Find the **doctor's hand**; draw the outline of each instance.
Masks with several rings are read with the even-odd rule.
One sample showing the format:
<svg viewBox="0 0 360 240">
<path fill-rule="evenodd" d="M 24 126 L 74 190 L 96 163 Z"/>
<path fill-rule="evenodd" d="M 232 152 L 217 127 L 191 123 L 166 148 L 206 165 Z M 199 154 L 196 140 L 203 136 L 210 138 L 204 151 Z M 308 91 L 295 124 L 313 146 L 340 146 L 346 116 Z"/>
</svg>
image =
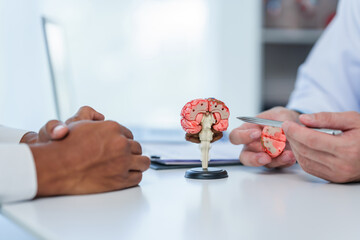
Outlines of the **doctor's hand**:
<svg viewBox="0 0 360 240">
<path fill-rule="evenodd" d="M 133 140 L 133 136 L 130 130 L 123 126 L 113 121 L 88 121 L 84 120 L 68 124 L 69 132 L 66 138 L 60 141 L 50 141 L 43 143 L 29 144 L 30 148 L 33 154 L 37 175 L 38 189 L 37 196 L 43 196 L 66 195 L 96 193 L 111 191 L 130 187 L 138 185 L 142 178 L 142 173 L 149 168 L 150 160 L 147 156 L 142 156 L 142 150 L 140 144 Z"/>
<path fill-rule="evenodd" d="M 26 133 L 21 139 L 20 143 L 25 143 L 29 144 L 42 142 L 46 142 L 52 140 L 59 140 L 63 139 L 67 135 L 69 131 L 68 124 L 78 121 L 82 120 L 86 120 L 103 121 L 105 117 L 100 113 L 88 106 L 82 106 L 75 115 L 70 118 L 64 123 L 58 120 L 53 120 L 49 121 L 40 129 L 39 133 L 31 132 Z"/>
<path fill-rule="evenodd" d="M 236 145 L 244 144 L 242 151 L 239 158 L 242 163 L 247 166 L 265 166 L 269 168 L 280 167 L 288 167 L 292 165 L 296 162 L 295 158 L 293 154 L 289 148 L 288 143 L 283 153 L 279 156 L 275 158 L 272 158 L 264 151 L 260 141 L 263 126 L 249 123 L 245 123 L 232 131 L 229 136 L 230 142 Z M 276 107 L 261 113 L 256 117 L 274 120 L 282 121 L 286 120 L 297 121 L 299 113 L 282 107 Z"/>
<path fill-rule="evenodd" d="M 282 127 L 291 146 L 291 148 L 298 162 L 305 171 L 316 176 L 332 182 L 340 183 L 360 181 L 360 114 L 356 112 L 352 112 L 332 113 L 324 112 L 313 114 L 304 114 L 299 117 L 300 121 L 305 125 L 311 127 L 336 129 L 343 130 L 343 134 L 335 136 L 319 132 L 313 130 L 299 125 L 293 122 L 287 122 L 283 123 Z"/>
</svg>

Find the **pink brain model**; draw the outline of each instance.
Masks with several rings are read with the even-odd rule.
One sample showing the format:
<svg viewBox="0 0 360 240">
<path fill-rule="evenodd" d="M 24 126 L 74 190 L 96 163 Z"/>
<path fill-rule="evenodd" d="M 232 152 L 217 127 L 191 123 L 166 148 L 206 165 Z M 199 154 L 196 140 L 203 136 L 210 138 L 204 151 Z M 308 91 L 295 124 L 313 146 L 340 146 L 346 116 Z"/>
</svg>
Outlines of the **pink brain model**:
<svg viewBox="0 0 360 240">
<path fill-rule="evenodd" d="M 215 122 L 212 126 L 213 129 L 220 132 L 225 131 L 228 127 L 228 119 L 230 114 L 227 106 L 223 102 L 218 100 L 214 98 L 209 98 L 205 99 L 196 99 L 186 103 L 181 112 L 181 124 L 183 128 L 186 132 L 191 134 L 195 134 L 199 133 L 202 129 L 201 121 L 202 121 L 204 114 L 212 114 L 215 120 Z"/>
</svg>

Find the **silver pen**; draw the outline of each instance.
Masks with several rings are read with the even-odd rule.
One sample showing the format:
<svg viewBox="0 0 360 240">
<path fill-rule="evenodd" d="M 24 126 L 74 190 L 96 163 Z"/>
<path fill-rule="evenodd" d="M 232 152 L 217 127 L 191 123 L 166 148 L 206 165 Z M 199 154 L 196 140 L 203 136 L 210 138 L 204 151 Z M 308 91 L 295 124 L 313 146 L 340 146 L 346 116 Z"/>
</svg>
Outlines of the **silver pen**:
<svg viewBox="0 0 360 240">
<path fill-rule="evenodd" d="M 236 117 L 239 119 L 245 122 L 257 124 L 267 126 L 280 127 L 280 129 L 283 122 L 282 121 L 278 121 L 265 119 L 253 117 Z M 334 135 L 338 135 L 344 133 L 340 130 L 328 129 L 310 128 L 313 130 L 329 134 Z"/>
</svg>

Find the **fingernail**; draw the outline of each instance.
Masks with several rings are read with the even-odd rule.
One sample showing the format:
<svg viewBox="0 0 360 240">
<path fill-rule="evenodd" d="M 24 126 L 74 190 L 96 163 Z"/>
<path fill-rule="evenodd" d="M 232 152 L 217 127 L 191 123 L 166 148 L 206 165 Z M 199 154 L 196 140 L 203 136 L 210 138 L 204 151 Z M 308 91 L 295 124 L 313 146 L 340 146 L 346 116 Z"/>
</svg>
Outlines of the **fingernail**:
<svg viewBox="0 0 360 240">
<path fill-rule="evenodd" d="M 255 139 L 259 138 L 261 134 L 261 132 L 259 131 L 255 131 L 250 134 L 250 138 Z"/>
<path fill-rule="evenodd" d="M 308 122 L 310 122 L 314 121 L 315 118 L 313 114 L 303 114 L 298 117 L 302 119 L 303 120 L 304 120 Z"/>
<path fill-rule="evenodd" d="M 63 130 L 61 129 L 65 129 L 65 126 L 63 125 L 59 125 L 55 127 L 53 131 L 54 133 Z"/>
<path fill-rule="evenodd" d="M 267 161 L 269 160 L 265 158 L 262 158 L 258 159 L 259 164 L 264 165 L 270 163 Z"/>
</svg>

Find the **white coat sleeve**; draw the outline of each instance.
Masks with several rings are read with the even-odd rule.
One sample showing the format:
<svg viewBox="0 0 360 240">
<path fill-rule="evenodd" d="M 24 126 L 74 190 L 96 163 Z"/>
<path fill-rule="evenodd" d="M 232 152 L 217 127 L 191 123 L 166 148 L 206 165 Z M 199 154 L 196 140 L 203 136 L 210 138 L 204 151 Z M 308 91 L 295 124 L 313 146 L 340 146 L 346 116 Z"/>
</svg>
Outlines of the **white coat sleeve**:
<svg viewBox="0 0 360 240">
<path fill-rule="evenodd" d="M 12 128 L 4 127 L 5 126 L 0 126 L 0 143 L 19 143 L 22 137 L 29 131 Z"/>
<path fill-rule="evenodd" d="M 24 144 L 20 144 L 0 143 L 0 204 L 3 203 L 16 201 L 27 200 L 34 198 L 37 192 L 37 184 L 36 169 L 32 153 L 28 145 Z"/>
<path fill-rule="evenodd" d="M 339 4 L 337 14 L 333 21 L 325 31 L 309 55 L 306 61 L 299 69 L 295 88 L 290 97 L 287 107 L 293 109 L 306 113 L 326 111 L 334 112 L 345 111 L 360 111 L 360 8 L 360 0 L 342 0 Z"/>
</svg>

